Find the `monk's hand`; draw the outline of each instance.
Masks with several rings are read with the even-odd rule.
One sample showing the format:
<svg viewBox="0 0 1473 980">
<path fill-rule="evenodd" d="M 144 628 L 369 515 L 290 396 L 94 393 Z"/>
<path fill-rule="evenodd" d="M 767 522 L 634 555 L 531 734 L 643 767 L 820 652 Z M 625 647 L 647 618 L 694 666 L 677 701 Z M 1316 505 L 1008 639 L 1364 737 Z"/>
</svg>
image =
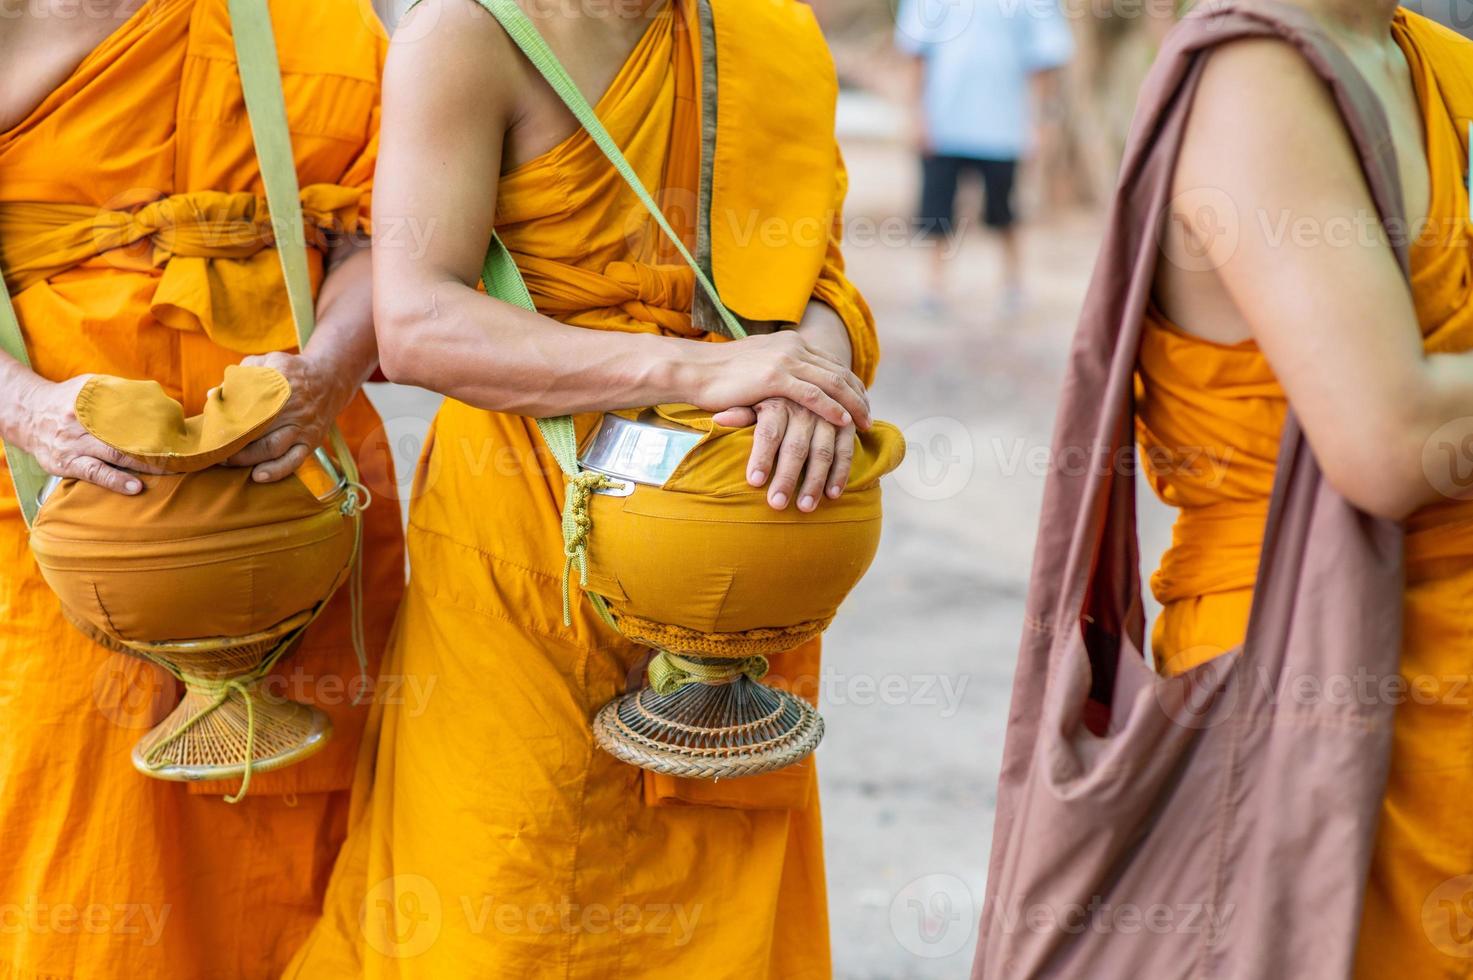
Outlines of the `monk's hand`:
<svg viewBox="0 0 1473 980">
<path fill-rule="evenodd" d="M 292 394 L 269 430 L 227 460 L 227 465 L 252 467 L 252 480 L 263 483 L 279 481 L 296 472 L 316 449 L 323 444 L 337 416 L 347 406 L 357 389 L 343 383 L 338 372 L 325 368 L 309 356 L 279 352 L 248 356 L 241 363 L 247 366 L 262 366 L 276 369 L 288 380 Z"/>
<path fill-rule="evenodd" d="M 799 511 L 812 513 L 823 498 L 836 499 L 842 494 L 851 471 L 856 435 L 854 424 L 837 426 L 804 407 L 784 398 L 769 398 L 751 407 L 734 408 L 717 413 L 713 418 L 718 424 L 734 427 L 755 426 L 753 448 L 749 458 L 747 477 L 750 485 L 758 487 L 770 482 L 767 498 L 770 506 L 783 511 L 796 498 Z"/>
<path fill-rule="evenodd" d="M 862 382 L 846 364 L 807 343 L 797 331 L 781 330 L 727 343 L 690 344 L 688 355 L 689 367 L 695 369 L 689 402 L 699 408 L 722 413 L 731 406 L 755 406 L 770 399 L 784 400 L 829 423 L 836 429 L 852 425 L 867 430 L 871 422 L 869 399 Z"/>
<path fill-rule="evenodd" d="M 20 411 L 5 434 L 6 439 L 32 455 L 44 471 L 52 475 L 80 480 L 126 495 L 138 494 L 144 488 L 137 473 L 157 474 L 163 471 L 103 443 L 86 430 L 76 415 L 75 404 L 78 393 L 93 375 L 85 374 L 63 382 L 52 382 L 37 378 L 18 402 Z"/>
</svg>

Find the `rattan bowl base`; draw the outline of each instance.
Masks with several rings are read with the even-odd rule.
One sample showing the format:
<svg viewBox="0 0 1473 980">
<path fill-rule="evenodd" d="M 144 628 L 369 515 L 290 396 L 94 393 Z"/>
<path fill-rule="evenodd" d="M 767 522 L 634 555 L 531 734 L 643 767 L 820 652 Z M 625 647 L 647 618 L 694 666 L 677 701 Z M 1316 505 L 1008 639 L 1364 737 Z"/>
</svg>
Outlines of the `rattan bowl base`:
<svg viewBox="0 0 1473 980">
<path fill-rule="evenodd" d="M 595 717 L 593 728 L 597 746 L 620 760 L 643 769 L 674 776 L 712 780 L 750 776 L 785 768 L 810 755 L 822 739 L 825 724 L 817 711 L 804 700 L 788 692 L 742 677 L 723 684 L 690 683 L 665 696 L 646 688 L 623 695 L 605 705 Z"/>
<path fill-rule="evenodd" d="M 247 706 L 239 691 L 230 691 L 225 702 L 194 724 L 154 756 L 153 749 L 214 703 L 216 695 L 186 687 L 181 701 L 171 713 L 139 741 L 132 752 L 133 765 L 149 777 L 175 781 L 201 781 L 242 778 L 246 770 L 249 720 Z M 250 768 L 257 773 L 287 766 L 313 755 L 327 743 L 333 731 L 329 717 L 319 709 L 291 701 L 268 698 L 252 687 L 256 726 Z"/>
</svg>

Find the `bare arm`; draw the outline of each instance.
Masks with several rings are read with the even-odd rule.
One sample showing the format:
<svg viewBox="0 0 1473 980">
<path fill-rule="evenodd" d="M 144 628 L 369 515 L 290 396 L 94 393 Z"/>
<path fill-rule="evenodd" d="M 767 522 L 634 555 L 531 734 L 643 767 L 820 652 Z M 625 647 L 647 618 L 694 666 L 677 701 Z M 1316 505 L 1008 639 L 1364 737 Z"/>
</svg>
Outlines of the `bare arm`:
<svg viewBox="0 0 1473 980">
<path fill-rule="evenodd" d="M 447 4 L 430 36 L 392 45 L 386 70 L 381 154 L 375 185 L 375 308 L 383 369 L 394 380 L 421 385 L 483 408 L 538 417 L 679 401 L 716 411 L 774 396 L 788 397 L 838 424 L 869 424 L 867 400 L 859 380 L 842 364 L 807 346 L 799 335 L 789 330 L 726 344 L 709 344 L 649 335 L 613 334 L 570 326 L 483 295 L 475 288 L 494 223 L 497 184 L 507 132 L 519 124 L 517 95 L 527 84 L 518 53 L 493 19 L 471 4 Z"/>
<path fill-rule="evenodd" d="M 1423 446 L 1436 429 L 1456 420 L 1455 442 L 1473 436 L 1473 353 L 1425 355 L 1410 291 L 1375 218 L 1375 208 L 1348 136 L 1328 92 L 1295 52 L 1276 42 L 1242 42 L 1220 50 L 1207 67 L 1193 110 L 1176 178 L 1181 224 L 1196 228 L 1197 189 L 1208 189 L 1206 200 L 1227 201 L 1238 235 L 1213 234 L 1199 237 L 1215 275 L 1274 370 L 1330 483 L 1362 510 L 1399 520 L 1438 496 L 1421 469 Z M 1163 261 L 1168 288 L 1176 273 Z"/>
</svg>

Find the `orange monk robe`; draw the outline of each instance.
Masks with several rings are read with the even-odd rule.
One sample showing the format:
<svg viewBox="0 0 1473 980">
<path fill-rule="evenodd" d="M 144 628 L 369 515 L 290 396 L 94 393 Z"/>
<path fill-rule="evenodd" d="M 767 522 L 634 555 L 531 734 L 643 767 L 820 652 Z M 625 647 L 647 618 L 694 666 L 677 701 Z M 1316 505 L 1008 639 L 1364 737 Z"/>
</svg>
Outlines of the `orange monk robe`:
<svg viewBox="0 0 1473 980">
<path fill-rule="evenodd" d="M 67 622 L 33 562 L 8 475 L 0 475 L 0 834 L 0 977 L 195 980 L 270 976 L 280 971 L 317 918 L 329 872 L 346 829 L 348 793 L 367 709 L 349 704 L 357 672 L 344 592 L 267 682 L 272 692 L 321 705 L 333 719 L 335 738 L 319 755 L 297 766 L 255 776 L 242 803 L 222 802 L 237 783 L 185 785 L 144 777 L 130 765 L 131 747 L 173 705 L 178 687 L 160 668 L 92 646 Z M 28 117 L 0 137 L 0 254 L 36 370 L 54 380 L 92 371 L 157 380 L 192 413 L 241 352 L 294 345 L 277 258 L 258 232 L 263 191 L 242 103 L 224 0 L 149 0 Z M 365 222 L 377 131 L 378 78 L 385 46 L 355 0 L 276 0 L 271 4 L 304 203 L 314 229 L 354 230 Z M 365 515 L 365 573 L 368 649 L 375 668 L 402 588 L 402 543 L 395 501 L 382 497 Z M 392 487 L 391 462 L 375 412 L 361 395 L 339 420 L 369 486 Z M 313 251 L 314 278 L 320 278 L 322 257 Z"/>
<path fill-rule="evenodd" d="M 1407 522 L 1403 642 L 1400 667 L 1404 689 L 1369 692 L 1397 698 L 1391 769 L 1366 896 L 1357 967 L 1363 980 L 1467 976 L 1473 948 L 1464 917 L 1473 869 L 1473 825 L 1467 817 L 1473 794 L 1473 703 L 1467 695 L 1473 664 L 1473 503 L 1451 500 L 1426 507 Z M 1151 584 L 1164 609 L 1152 635 L 1161 668 L 1174 674 L 1240 645 L 1244 635 L 1287 399 L 1255 344 L 1218 345 L 1193 337 L 1153 313 L 1143 339 L 1139 365 L 1139 436 L 1159 497 L 1180 509 L 1173 542 Z M 1423 113 L 1431 180 L 1430 220 L 1411 246 L 1412 291 L 1427 351 L 1473 350 L 1473 243 L 1466 180 L 1468 119 L 1473 116 L 1473 43 L 1414 14 L 1398 10 L 1392 32 L 1407 57 Z"/>
<path fill-rule="evenodd" d="M 640 680 L 647 653 L 601 624 L 587 601 L 575 601 L 572 627 L 562 625 L 560 509 L 564 484 L 531 419 L 479 410 L 451 401 L 440 410 L 419 469 L 410 520 L 411 584 L 385 669 L 408 678 L 436 678 L 435 695 L 420 711 L 375 707 L 379 754 L 365 762 L 348 845 L 332 880 L 325 917 L 287 976 L 395 978 L 492 977 L 828 977 L 830 968 L 820 819 L 813 767 L 713 784 L 648 776 L 595 748 L 589 723 L 599 707 Z M 834 306 L 850 329 L 858 374 L 873 376 L 877 346 L 870 313 L 844 276 L 836 242 L 844 181 L 832 135 L 833 71 L 810 13 L 801 4 L 713 4 L 720 80 L 711 240 L 718 287 L 741 315 L 797 320 L 812 296 Z M 690 316 L 693 278 L 587 135 L 579 133 L 500 180 L 497 226 L 543 312 L 588 329 L 703 337 Z M 595 108 L 641 178 L 687 233 L 697 200 L 701 95 L 694 2 L 664 7 Z M 773 658 L 773 672 L 812 697 L 819 667 L 817 643 Z M 760 202 L 790 176 L 807 196 L 800 215 L 765 221 L 784 200 Z M 770 252 L 755 239 L 731 249 L 751 222 L 766 223 Z M 779 270 L 757 282 L 740 277 L 767 261 Z M 596 416 L 576 419 L 586 434 Z"/>
</svg>

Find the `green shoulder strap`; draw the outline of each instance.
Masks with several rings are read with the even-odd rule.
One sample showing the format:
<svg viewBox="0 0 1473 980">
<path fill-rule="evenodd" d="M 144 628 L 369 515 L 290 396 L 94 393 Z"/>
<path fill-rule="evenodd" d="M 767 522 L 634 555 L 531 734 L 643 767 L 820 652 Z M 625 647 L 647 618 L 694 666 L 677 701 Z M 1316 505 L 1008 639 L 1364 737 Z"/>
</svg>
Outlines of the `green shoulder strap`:
<svg viewBox="0 0 1473 980">
<path fill-rule="evenodd" d="M 305 230 L 273 30 L 266 0 L 229 0 L 229 12 L 245 102 L 263 181 L 299 348 L 304 350 L 316 325 L 306 249 Z M 31 455 L 7 443 L 5 452 L 23 516 L 28 526 L 33 520 L 47 475 Z M 0 350 L 29 367 L 24 338 L 7 289 L 0 288 Z M 356 482 L 356 468 L 337 427 L 332 430 L 333 449 L 345 477 Z"/>
<path fill-rule="evenodd" d="M 32 455 L 7 442 L 4 446 L 5 455 L 23 519 L 30 526 L 39 507 L 38 498 L 48 476 Z M 3 270 L 0 270 L 0 349 L 26 367 L 30 366 L 23 335 L 3 278 Z"/>
<path fill-rule="evenodd" d="M 246 108 L 271 219 L 278 254 L 300 349 L 304 350 L 316 326 L 299 189 L 277 53 L 267 0 L 229 0 L 228 8 Z"/>
<path fill-rule="evenodd" d="M 277 51 L 267 0 L 229 0 L 228 7 L 245 104 L 271 219 L 276 246 L 300 351 L 305 351 L 315 327 L 315 301 L 312 293 L 303 215 Z M 336 423 L 329 432 L 334 454 L 343 477 L 355 485 L 359 480 L 355 462 Z"/>
<path fill-rule="evenodd" d="M 632 190 L 691 269 L 731 338 L 746 338 L 746 330 L 723 303 L 713 282 L 691 255 L 596 114 L 537 30 L 514 0 L 477 0 L 498 22 L 568 108 L 599 149 Z M 588 495 L 610 482 L 600 474 L 579 473 L 576 433 L 570 416 L 537 419 L 537 424 L 555 460 L 569 479 L 562 516 L 565 560 L 563 578 L 564 623 L 570 622 L 569 578 L 572 567 L 577 566 L 582 586 L 587 587 L 586 544 L 589 530 Z M 536 310 L 517 266 L 503 243 L 494 231 L 483 264 L 482 280 L 488 295 L 528 310 Z M 605 604 L 591 593 L 590 598 L 605 623 L 614 624 Z"/>
<path fill-rule="evenodd" d="M 698 284 L 711 301 L 730 336 L 744 339 L 747 331 L 722 302 L 714 284 L 691 255 L 594 111 L 530 20 L 513 0 L 477 0 L 501 25 L 503 29 L 553 89 L 631 189 L 693 271 Z M 512 258 L 499 238 L 494 233 L 483 264 L 483 281 L 489 295 L 530 310 L 535 308 Z M 576 442 L 570 418 L 538 419 L 538 425 L 563 471 L 570 476 L 577 475 Z"/>
</svg>

